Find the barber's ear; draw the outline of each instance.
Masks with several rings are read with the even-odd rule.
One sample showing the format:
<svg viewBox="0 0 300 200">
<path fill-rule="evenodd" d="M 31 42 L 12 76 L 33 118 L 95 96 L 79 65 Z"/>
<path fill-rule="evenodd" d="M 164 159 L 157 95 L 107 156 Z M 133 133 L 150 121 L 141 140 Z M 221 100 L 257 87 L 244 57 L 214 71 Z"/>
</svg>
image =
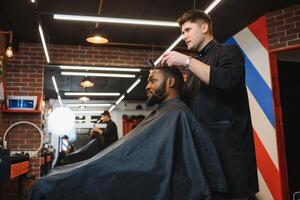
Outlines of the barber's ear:
<svg viewBox="0 0 300 200">
<path fill-rule="evenodd" d="M 171 88 L 175 87 L 175 84 L 176 82 L 174 77 L 170 77 L 170 79 L 169 77 L 167 83 L 169 88 Z"/>
<path fill-rule="evenodd" d="M 207 33 L 208 31 L 208 24 L 207 23 L 203 23 L 201 26 L 201 29 L 203 33 Z"/>
</svg>

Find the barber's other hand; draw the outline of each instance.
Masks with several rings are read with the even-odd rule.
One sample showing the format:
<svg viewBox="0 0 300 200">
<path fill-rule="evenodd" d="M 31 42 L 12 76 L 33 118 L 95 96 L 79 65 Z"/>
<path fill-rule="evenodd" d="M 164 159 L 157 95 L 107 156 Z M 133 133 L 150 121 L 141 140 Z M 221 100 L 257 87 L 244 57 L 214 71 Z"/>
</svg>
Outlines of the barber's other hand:
<svg viewBox="0 0 300 200">
<path fill-rule="evenodd" d="M 163 58 L 161 62 L 162 67 L 163 65 L 172 66 L 185 66 L 186 61 L 188 58 L 189 57 L 185 55 L 175 51 L 169 51 L 171 52 L 167 52 L 163 54 Z"/>
<path fill-rule="evenodd" d="M 93 131 L 101 135 L 103 134 L 103 130 L 97 127 L 95 127 L 94 126 Z"/>
</svg>

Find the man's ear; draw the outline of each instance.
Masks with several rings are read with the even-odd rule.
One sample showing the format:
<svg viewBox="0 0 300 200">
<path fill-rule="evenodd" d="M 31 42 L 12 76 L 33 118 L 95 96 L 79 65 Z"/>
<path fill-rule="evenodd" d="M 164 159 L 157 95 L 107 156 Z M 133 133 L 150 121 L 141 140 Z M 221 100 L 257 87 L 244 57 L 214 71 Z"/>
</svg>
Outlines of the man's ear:
<svg viewBox="0 0 300 200">
<path fill-rule="evenodd" d="M 176 81 L 174 77 L 170 77 L 169 79 L 168 77 L 167 83 L 169 88 L 171 88 L 175 87 L 175 85 Z"/>
<path fill-rule="evenodd" d="M 201 26 L 202 33 L 204 33 L 204 34 L 208 32 L 209 29 L 209 25 L 207 23 L 203 23 Z"/>
</svg>

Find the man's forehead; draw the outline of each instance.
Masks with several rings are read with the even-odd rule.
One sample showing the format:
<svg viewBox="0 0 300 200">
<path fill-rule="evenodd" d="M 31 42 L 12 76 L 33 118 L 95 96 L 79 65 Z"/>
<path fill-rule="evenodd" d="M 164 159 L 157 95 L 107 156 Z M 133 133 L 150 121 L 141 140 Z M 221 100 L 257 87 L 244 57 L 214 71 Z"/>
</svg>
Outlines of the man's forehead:
<svg viewBox="0 0 300 200">
<path fill-rule="evenodd" d="M 185 28 L 190 28 L 192 26 L 198 26 L 196 25 L 200 26 L 199 25 L 201 26 L 204 22 L 205 24 L 205 21 L 201 19 L 198 19 L 194 22 L 190 21 L 186 21 L 183 25 L 182 23 L 181 30 L 187 29 Z"/>
<path fill-rule="evenodd" d="M 149 74 L 148 78 L 149 76 L 149 78 L 154 76 L 158 76 L 162 74 L 160 71 L 161 70 L 155 69 L 151 70 L 150 70 Z"/>
</svg>

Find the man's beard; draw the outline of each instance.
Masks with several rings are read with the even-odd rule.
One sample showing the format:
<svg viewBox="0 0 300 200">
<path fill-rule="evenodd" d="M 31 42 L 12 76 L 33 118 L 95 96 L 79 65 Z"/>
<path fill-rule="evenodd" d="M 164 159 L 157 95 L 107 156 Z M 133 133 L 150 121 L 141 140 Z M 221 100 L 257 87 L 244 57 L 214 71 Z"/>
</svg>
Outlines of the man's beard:
<svg viewBox="0 0 300 200">
<path fill-rule="evenodd" d="M 148 106 L 152 106 L 156 104 L 160 104 L 167 96 L 165 88 L 166 84 L 166 81 L 164 81 L 154 92 L 149 98 L 148 96 L 147 103 L 146 101 L 147 105 Z"/>
</svg>

